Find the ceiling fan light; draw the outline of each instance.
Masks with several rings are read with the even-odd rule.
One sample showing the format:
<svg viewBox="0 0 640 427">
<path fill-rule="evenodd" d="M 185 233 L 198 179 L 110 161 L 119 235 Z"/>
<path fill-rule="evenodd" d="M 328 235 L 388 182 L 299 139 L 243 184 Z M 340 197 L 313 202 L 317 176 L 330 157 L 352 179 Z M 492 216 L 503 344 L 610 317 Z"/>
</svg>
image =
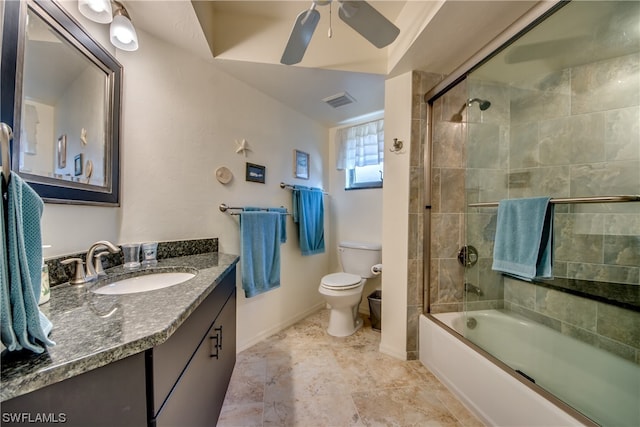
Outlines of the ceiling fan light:
<svg viewBox="0 0 640 427">
<path fill-rule="evenodd" d="M 134 51 L 138 49 L 138 40 L 136 31 L 128 16 L 124 8 L 119 8 L 115 13 L 110 28 L 110 40 L 113 45 L 121 50 L 130 51 Z"/>
<path fill-rule="evenodd" d="M 99 23 L 106 24 L 112 22 L 113 17 L 111 4 L 110 0 L 78 0 L 78 8 L 81 14 L 92 21 Z"/>
</svg>

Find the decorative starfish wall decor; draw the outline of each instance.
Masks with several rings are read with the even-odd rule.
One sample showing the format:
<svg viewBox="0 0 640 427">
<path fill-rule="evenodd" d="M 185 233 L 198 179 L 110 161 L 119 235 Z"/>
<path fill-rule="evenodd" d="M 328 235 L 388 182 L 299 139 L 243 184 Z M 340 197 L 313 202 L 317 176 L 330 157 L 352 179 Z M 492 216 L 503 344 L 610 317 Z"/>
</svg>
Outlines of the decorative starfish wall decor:
<svg viewBox="0 0 640 427">
<path fill-rule="evenodd" d="M 235 152 L 238 153 L 243 154 L 246 158 L 247 154 L 247 151 L 252 151 L 248 146 L 248 142 L 244 139 L 240 140 L 242 141 L 235 140 L 235 143 L 237 147 Z"/>
</svg>

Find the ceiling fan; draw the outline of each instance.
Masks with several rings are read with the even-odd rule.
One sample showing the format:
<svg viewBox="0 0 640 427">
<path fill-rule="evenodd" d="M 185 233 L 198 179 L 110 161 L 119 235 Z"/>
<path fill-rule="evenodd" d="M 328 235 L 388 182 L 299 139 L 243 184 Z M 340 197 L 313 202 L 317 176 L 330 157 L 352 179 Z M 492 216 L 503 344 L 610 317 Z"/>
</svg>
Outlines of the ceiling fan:
<svg viewBox="0 0 640 427">
<path fill-rule="evenodd" d="M 375 46 L 379 48 L 385 47 L 394 41 L 400 32 L 398 28 L 367 2 L 362 0 L 352 1 L 337 0 L 339 7 L 339 16 L 343 21 Z M 331 0 L 312 0 L 311 8 L 298 14 L 280 62 L 286 65 L 298 64 L 302 59 L 320 18 L 320 14 L 315 6 L 323 6 L 331 3 Z M 331 37 L 331 27 L 328 35 Z"/>
</svg>

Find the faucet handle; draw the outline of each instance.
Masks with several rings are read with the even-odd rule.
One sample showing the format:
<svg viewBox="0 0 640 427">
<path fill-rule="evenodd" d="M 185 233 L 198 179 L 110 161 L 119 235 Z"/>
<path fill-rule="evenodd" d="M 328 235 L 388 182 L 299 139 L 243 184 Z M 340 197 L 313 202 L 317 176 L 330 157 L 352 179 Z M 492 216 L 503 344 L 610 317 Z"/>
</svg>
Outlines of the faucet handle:
<svg viewBox="0 0 640 427">
<path fill-rule="evenodd" d="M 95 267 L 95 271 L 98 277 L 106 276 L 106 274 L 104 271 L 102 263 L 102 257 L 109 254 L 109 252 L 108 251 L 104 251 L 94 255 Z"/>
<path fill-rule="evenodd" d="M 83 265 L 84 261 L 80 258 L 71 258 L 61 261 L 61 264 L 65 265 L 75 263 L 74 278 L 68 281 L 72 284 L 81 284 L 85 283 L 85 273 Z"/>
</svg>

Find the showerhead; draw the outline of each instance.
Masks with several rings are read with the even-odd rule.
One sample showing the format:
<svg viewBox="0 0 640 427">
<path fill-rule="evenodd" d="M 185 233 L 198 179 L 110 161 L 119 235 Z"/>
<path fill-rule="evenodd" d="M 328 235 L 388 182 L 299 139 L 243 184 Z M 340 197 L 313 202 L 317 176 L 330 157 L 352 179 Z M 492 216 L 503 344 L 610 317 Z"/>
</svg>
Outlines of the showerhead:
<svg viewBox="0 0 640 427">
<path fill-rule="evenodd" d="M 480 110 L 483 111 L 487 110 L 491 105 L 490 101 L 477 98 L 468 99 L 467 104 L 470 108 L 473 102 L 477 102 L 479 105 Z"/>
<path fill-rule="evenodd" d="M 462 114 L 465 108 L 472 106 L 472 103 L 477 102 L 481 111 L 487 110 L 491 105 L 490 101 L 477 98 L 469 98 L 466 103 L 462 105 L 462 106 L 458 112 L 452 116 L 450 120 L 457 123 L 462 122 L 463 118 Z"/>
</svg>

